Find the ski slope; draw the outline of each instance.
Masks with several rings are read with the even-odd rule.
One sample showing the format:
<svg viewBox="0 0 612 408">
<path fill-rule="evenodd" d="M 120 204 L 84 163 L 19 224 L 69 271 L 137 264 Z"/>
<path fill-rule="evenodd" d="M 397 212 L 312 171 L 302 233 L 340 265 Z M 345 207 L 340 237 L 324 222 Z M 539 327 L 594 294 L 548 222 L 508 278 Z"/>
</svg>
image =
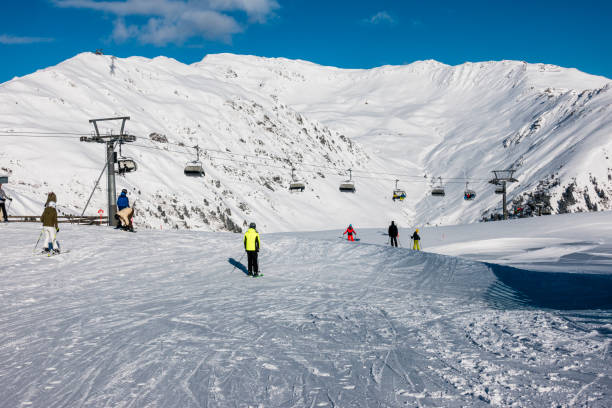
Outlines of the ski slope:
<svg viewBox="0 0 612 408">
<path fill-rule="evenodd" d="M 101 227 L 63 226 L 58 238 L 68 253 L 49 258 L 30 254 L 40 228 L 34 224 L 6 224 L 0 227 L 4 243 L 0 266 L 2 310 L 0 317 L 0 375 L 4 406 L 173 407 L 278 406 L 288 407 L 447 406 L 579 406 L 604 407 L 612 404 L 612 372 L 610 344 L 612 337 L 612 274 L 584 274 L 580 283 L 601 290 L 598 305 L 586 298 L 560 297 L 554 303 L 533 288 L 559 278 L 559 273 L 533 270 L 527 279 L 507 279 L 504 269 L 472 259 L 386 247 L 378 230 L 364 231 L 361 243 L 349 243 L 338 238 L 342 231 L 262 234 L 261 268 L 265 276 L 256 280 L 245 276 L 241 236 L 227 233 L 141 230 L 133 234 Z M 424 229 L 423 246 L 435 248 L 436 233 L 449 237 L 450 247 L 436 246 L 441 253 L 463 244 L 463 255 L 468 254 L 474 226 L 458 226 L 452 235 L 448 229 Z M 575 240 L 587 240 L 590 228 L 580 228 L 580 219 L 560 222 L 573 225 Z M 497 222 L 497 238 L 512 237 L 513 223 Z M 566 239 L 552 227 L 558 216 L 538 218 L 549 223 L 550 238 Z M 490 252 L 511 254 L 515 248 L 490 245 Z M 566 294 L 581 288 L 565 280 Z M 601 231 L 612 224 L 601 218 Z M 367 234 L 382 241 L 368 244 Z M 604 242 L 597 251 L 611 253 Z"/>
</svg>

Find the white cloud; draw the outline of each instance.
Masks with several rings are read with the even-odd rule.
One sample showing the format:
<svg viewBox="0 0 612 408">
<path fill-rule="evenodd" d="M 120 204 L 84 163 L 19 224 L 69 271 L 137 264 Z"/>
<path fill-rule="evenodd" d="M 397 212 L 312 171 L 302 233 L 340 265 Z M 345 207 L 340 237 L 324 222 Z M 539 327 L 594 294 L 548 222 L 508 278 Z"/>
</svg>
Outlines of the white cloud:
<svg viewBox="0 0 612 408">
<path fill-rule="evenodd" d="M 56 6 L 66 8 L 81 8 L 114 14 L 117 18 L 114 24 L 112 38 L 119 42 L 134 38 L 143 43 L 161 46 L 171 43 L 181 44 L 195 37 L 225 41 L 229 42 L 234 34 L 241 32 L 245 29 L 232 13 L 244 13 L 250 23 L 264 23 L 274 12 L 279 6 L 276 0 L 127 0 L 123 1 L 65 0 L 53 0 Z M 145 23 L 128 25 L 125 20 L 132 16 L 149 17 Z"/>
<path fill-rule="evenodd" d="M 369 18 L 365 20 L 367 22 L 371 24 L 387 24 L 392 25 L 396 23 L 396 20 L 386 11 L 380 11 Z"/>
<path fill-rule="evenodd" d="M 46 43 L 54 41 L 54 38 L 38 37 L 24 37 L 1 34 L 0 37 L 0 44 L 11 45 L 29 44 L 36 43 Z"/>
</svg>

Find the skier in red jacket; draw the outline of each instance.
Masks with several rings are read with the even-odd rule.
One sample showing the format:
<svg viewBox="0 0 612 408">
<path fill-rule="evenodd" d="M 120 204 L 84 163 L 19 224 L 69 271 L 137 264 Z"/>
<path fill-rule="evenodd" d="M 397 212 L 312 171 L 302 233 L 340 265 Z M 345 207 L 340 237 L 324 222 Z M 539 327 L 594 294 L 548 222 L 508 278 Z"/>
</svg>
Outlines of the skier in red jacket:
<svg viewBox="0 0 612 408">
<path fill-rule="evenodd" d="M 348 234 L 347 237 L 348 241 L 354 241 L 353 234 L 357 234 L 355 230 L 353 228 L 351 223 L 343 234 Z"/>
</svg>

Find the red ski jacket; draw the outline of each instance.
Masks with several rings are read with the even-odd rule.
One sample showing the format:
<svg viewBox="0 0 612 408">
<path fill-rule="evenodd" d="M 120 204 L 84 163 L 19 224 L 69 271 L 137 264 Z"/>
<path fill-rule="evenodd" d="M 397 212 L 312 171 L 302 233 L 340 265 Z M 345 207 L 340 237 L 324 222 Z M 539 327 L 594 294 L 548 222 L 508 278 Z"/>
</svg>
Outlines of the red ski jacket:
<svg viewBox="0 0 612 408">
<path fill-rule="evenodd" d="M 348 233 L 348 235 L 352 235 L 357 233 L 356 232 L 352 227 L 348 227 L 350 228 L 347 228 L 345 232 L 344 231 L 343 235 Z"/>
</svg>

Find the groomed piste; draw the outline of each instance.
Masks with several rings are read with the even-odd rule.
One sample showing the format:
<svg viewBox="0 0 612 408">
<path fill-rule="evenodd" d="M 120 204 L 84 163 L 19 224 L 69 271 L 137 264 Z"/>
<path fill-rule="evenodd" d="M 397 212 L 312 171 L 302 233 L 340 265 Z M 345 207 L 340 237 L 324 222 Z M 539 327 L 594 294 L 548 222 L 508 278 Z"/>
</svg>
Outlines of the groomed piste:
<svg viewBox="0 0 612 408">
<path fill-rule="evenodd" d="M 226 233 L 139 230 L 135 235 L 101 227 L 65 226 L 58 237 L 63 247 L 72 251 L 51 258 L 31 255 L 38 228 L 31 224 L 8 224 L 0 227 L 5 241 L 0 262 L 2 313 L 0 317 L 0 350 L 3 406 L 170 407 L 281 406 L 285 407 L 458 406 L 609 406 L 612 402 L 612 370 L 610 346 L 612 335 L 611 275 L 586 273 L 579 277 L 582 292 L 590 285 L 599 291 L 599 304 L 571 295 L 575 277 L 565 274 L 565 300 L 558 296 L 550 303 L 543 292 L 551 281 L 560 282 L 558 274 L 457 257 L 387 246 L 377 230 L 363 231 L 359 244 L 337 239 L 341 232 L 263 234 L 260 267 L 265 276 L 257 280 L 245 277 L 241 235 Z M 501 235 L 511 223 L 497 223 Z M 422 234 L 433 238 L 434 228 Z"/>
</svg>

